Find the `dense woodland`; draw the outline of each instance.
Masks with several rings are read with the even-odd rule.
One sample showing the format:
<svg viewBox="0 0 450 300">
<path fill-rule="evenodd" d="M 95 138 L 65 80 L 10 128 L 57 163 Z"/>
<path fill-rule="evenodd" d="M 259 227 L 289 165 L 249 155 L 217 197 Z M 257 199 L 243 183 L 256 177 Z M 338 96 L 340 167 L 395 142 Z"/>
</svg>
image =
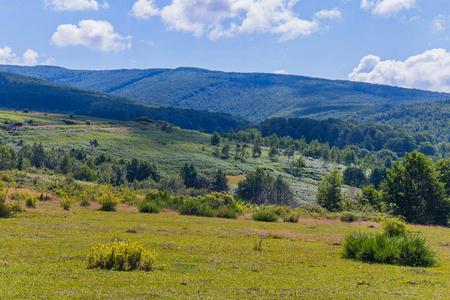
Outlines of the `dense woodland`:
<svg viewBox="0 0 450 300">
<path fill-rule="evenodd" d="M 48 66 L 27 67 L 9 66 L 0 66 L 0 72 L 10 72 L 39 78 L 60 84 L 68 84 L 82 88 L 100 91 L 141 100 L 150 103 L 156 103 L 192 109 L 229 113 L 253 122 L 258 122 L 270 117 L 280 116 L 285 117 L 300 117 L 356 119 L 375 113 L 384 108 L 396 107 L 401 105 L 420 102 L 430 102 L 448 99 L 448 94 L 439 93 L 347 81 L 330 80 L 298 76 L 254 73 L 228 73 L 191 68 L 134 70 L 88 71 L 74 70 Z"/>
</svg>

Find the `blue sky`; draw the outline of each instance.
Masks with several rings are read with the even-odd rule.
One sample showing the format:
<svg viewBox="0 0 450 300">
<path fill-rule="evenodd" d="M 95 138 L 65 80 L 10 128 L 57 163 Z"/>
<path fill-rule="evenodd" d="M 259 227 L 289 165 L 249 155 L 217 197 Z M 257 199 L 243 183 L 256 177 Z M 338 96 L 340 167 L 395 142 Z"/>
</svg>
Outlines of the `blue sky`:
<svg viewBox="0 0 450 300">
<path fill-rule="evenodd" d="M 344 79 L 450 92 L 450 1 L 444 0 L 180 0 L 0 0 L 0 64 L 12 64 L 25 65 L 48 64 L 77 69 L 164 68 L 188 66 L 227 71 L 248 72 L 276 72 L 334 79 Z"/>
</svg>

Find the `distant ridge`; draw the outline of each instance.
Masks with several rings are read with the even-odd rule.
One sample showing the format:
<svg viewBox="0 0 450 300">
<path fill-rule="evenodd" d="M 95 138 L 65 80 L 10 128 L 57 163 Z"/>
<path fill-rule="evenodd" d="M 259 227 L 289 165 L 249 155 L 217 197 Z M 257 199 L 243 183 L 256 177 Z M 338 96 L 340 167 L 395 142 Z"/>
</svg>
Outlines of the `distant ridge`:
<svg viewBox="0 0 450 300">
<path fill-rule="evenodd" d="M 142 116 L 146 116 L 151 119 L 166 121 L 183 128 L 197 130 L 202 127 L 206 132 L 221 131 L 227 131 L 231 128 L 239 128 L 248 124 L 248 122 L 240 118 L 226 114 L 170 107 L 158 105 L 153 105 L 129 98 L 96 91 L 78 88 L 68 85 L 61 85 L 40 79 L 11 73 L 0 72 L 0 108 L 17 110 L 30 109 L 36 111 L 63 113 L 126 121 L 134 120 Z"/>
<path fill-rule="evenodd" d="M 0 65 L 0 71 L 9 72 L 36 77 L 60 84 L 68 84 L 82 88 L 91 89 L 112 94 L 141 100 L 150 103 L 155 103 L 193 109 L 228 113 L 239 116 L 251 121 L 260 121 L 270 117 L 309 117 L 321 119 L 331 117 L 345 119 L 355 118 L 360 120 L 380 110 L 412 103 L 429 102 L 450 99 L 450 94 L 425 91 L 341 80 L 331 80 L 301 76 L 255 73 L 230 73 L 193 68 L 130 70 L 91 71 L 79 70 L 71 70 L 59 67 L 47 66 L 26 67 L 18 66 Z"/>
</svg>

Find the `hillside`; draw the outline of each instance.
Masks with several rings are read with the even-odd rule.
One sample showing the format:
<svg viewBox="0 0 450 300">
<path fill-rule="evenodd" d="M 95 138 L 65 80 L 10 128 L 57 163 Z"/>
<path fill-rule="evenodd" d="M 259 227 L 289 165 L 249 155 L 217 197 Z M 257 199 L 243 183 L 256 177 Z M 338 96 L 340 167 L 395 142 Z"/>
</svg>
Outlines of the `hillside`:
<svg viewBox="0 0 450 300">
<path fill-rule="evenodd" d="M 227 114 L 176 108 L 151 104 L 129 98 L 109 94 L 101 92 L 77 88 L 67 85 L 61 85 L 30 77 L 9 73 L 0 73 L 0 107 L 17 110 L 29 109 L 35 111 L 41 111 L 71 114 L 127 121 L 143 116 L 158 120 L 163 120 L 186 129 L 196 129 L 203 128 L 206 132 L 221 131 L 227 131 L 230 127 L 237 128 L 248 124 L 244 120 Z"/>
<path fill-rule="evenodd" d="M 325 118 L 330 117 L 345 119 L 353 118 L 359 119 L 381 109 L 419 102 L 431 102 L 450 98 L 448 94 L 347 81 L 322 79 L 299 76 L 253 73 L 228 73 L 191 68 L 134 70 L 88 71 L 82 70 L 70 70 L 58 67 L 44 66 L 30 67 L 0 66 L 0 71 L 16 73 L 36 77 L 60 84 L 69 84 L 82 88 L 91 89 L 150 102 L 186 108 L 228 113 L 239 116 L 251 121 L 260 121 L 272 116 Z"/>
</svg>

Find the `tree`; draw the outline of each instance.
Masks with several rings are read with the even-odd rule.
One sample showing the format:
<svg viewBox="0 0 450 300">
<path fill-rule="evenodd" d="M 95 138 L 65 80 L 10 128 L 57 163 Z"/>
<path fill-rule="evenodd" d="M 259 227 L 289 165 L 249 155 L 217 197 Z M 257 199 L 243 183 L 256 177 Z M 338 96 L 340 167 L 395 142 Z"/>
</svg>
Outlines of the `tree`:
<svg viewBox="0 0 450 300">
<path fill-rule="evenodd" d="M 7 146 L 2 146 L 4 145 L 0 146 L 0 171 L 12 169 L 11 153 L 9 150 Z"/>
<path fill-rule="evenodd" d="M 378 189 L 381 183 L 386 179 L 387 175 L 386 168 L 384 167 L 375 167 L 372 171 L 369 178 L 369 184 L 374 185 L 374 189 Z"/>
<path fill-rule="evenodd" d="M 425 155 L 414 151 L 402 158 L 401 163 L 395 162 L 393 170 L 387 170 L 387 179 L 382 183 L 381 188 L 384 202 L 388 204 L 394 204 L 394 214 L 404 216 L 408 222 L 423 224 L 448 226 L 448 219 L 450 211 L 450 204 L 448 199 L 445 195 L 444 183 L 439 182 L 438 175 L 435 171 L 431 162 Z"/>
<path fill-rule="evenodd" d="M 229 158 L 230 146 L 228 145 L 224 145 L 221 150 L 221 157 L 225 159 Z"/>
<path fill-rule="evenodd" d="M 211 137 L 211 145 L 218 145 L 220 142 L 220 136 L 218 132 L 216 131 L 214 131 L 213 135 Z"/>
<path fill-rule="evenodd" d="M 269 153 L 269 157 L 271 158 L 275 158 L 278 154 L 279 156 L 279 152 L 278 149 L 274 146 L 272 146 L 270 151 Z"/>
<path fill-rule="evenodd" d="M 305 160 L 303 156 L 300 156 L 300 157 L 293 159 L 290 163 L 292 175 L 297 176 L 299 175 L 301 169 L 306 168 L 307 166 Z"/>
<path fill-rule="evenodd" d="M 439 181 L 445 184 L 445 186 L 444 186 L 447 197 L 450 197 L 450 159 L 441 159 L 435 164 L 435 168 L 437 172 Z"/>
<path fill-rule="evenodd" d="M 215 176 L 215 179 L 212 185 L 213 185 L 212 188 L 213 191 L 222 192 L 227 192 L 228 190 L 228 180 L 225 173 L 222 169 L 219 169 Z"/>
<path fill-rule="evenodd" d="M 343 195 L 342 191 L 343 179 L 337 166 L 335 164 L 331 171 L 324 176 L 318 186 L 318 189 L 316 193 L 316 199 L 317 203 L 325 208 L 330 211 L 339 211 L 341 207 L 341 203 L 343 200 Z"/>
<path fill-rule="evenodd" d="M 359 188 L 365 184 L 367 180 L 366 176 L 364 172 L 361 168 L 354 166 L 349 166 L 344 170 L 343 175 L 344 184 L 355 187 Z"/>
<path fill-rule="evenodd" d="M 294 203 L 294 195 L 288 183 L 286 183 L 279 175 L 275 180 L 269 173 L 265 173 L 263 169 L 258 168 L 253 172 L 249 172 L 247 175 L 245 180 L 238 183 L 238 188 L 235 194 L 239 197 L 257 204 L 265 204 L 288 205 Z"/>
<path fill-rule="evenodd" d="M 161 178 L 160 177 L 158 173 L 157 168 L 155 165 L 145 161 L 141 161 L 135 158 L 133 158 L 131 162 L 127 164 L 127 169 L 126 167 L 127 173 L 127 179 L 129 182 L 133 182 L 134 180 L 141 181 L 145 180 L 151 176 L 153 180 L 157 181 Z"/>
<path fill-rule="evenodd" d="M 44 164 L 46 156 L 42 143 L 39 143 L 39 145 L 35 143 L 34 144 L 32 148 L 32 153 L 30 161 L 32 165 L 36 167 L 37 168 L 41 168 Z"/>
<path fill-rule="evenodd" d="M 193 188 L 195 187 L 195 183 L 197 176 L 197 172 L 195 166 L 192 164 L 188 165 L 186 162 L 180 173 L 181 177 L 183 180 L 186 187 L 187 188 Z"/>
<path fill-rule="evenodd" d="M 261 146 L 260 147 L 259 143 L 255 143 L 252 151 L 253 155 L 253 157 L 259 157 L 261 155 L 262 151 Z"/>
</svg>

